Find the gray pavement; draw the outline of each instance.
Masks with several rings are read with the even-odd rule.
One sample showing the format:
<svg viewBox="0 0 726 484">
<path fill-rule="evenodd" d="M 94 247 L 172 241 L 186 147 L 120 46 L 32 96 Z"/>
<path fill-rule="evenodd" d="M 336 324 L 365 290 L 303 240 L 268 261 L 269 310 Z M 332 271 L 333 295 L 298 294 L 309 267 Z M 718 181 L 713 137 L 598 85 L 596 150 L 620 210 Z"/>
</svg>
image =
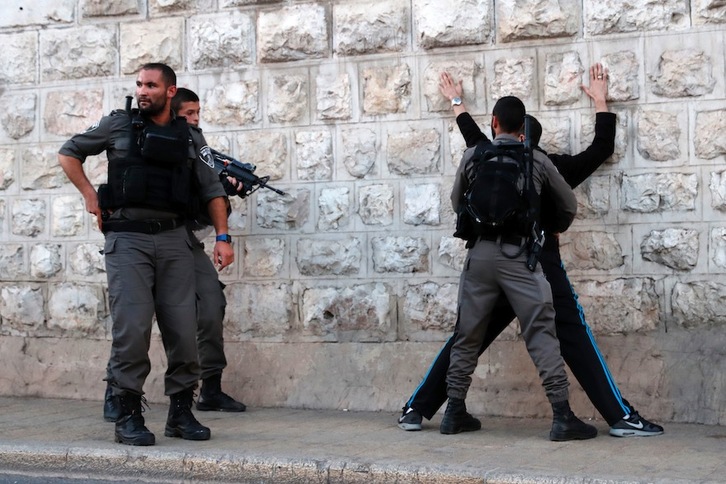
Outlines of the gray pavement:
<svg viewBox="0 0 726 484">
<path fill-rule="evenodd" d="M 131 447 L 113 443 L 113 424 L 101 420 L 101 402 L 87 401 L 0 397 L 0 482 L 14 482 L 1 476 L 24 475 L 46 477 L 53 482 L 90 482 L 94 479 L 139 482 L 152 482 L 359 483 L 364 482 L 389 483 L 726 483 L 726 427 L 668 423 L 663 436 L 643 438 L 610 438 L 605 422 L 593 422 L 601 430 L 596 440 L 556 443 L 547 440 L 550 421 L 535 419 L 483 418 L 482 431 L 455 435 L 441 435 L 438 431 L 439 416 L 425 423 L 422 432 L 404 432 L 394 424 L 398 413 L 319 410 L 252 408 L 242 414 L 195 412 L 200 421 L 212 429 L 212 439 L 203 443 L 163 437 L 167 405 L 153 404 L 145 414 L 148 428 L 157 435 L 157 444 L 152 447 Z"/>
</svg>

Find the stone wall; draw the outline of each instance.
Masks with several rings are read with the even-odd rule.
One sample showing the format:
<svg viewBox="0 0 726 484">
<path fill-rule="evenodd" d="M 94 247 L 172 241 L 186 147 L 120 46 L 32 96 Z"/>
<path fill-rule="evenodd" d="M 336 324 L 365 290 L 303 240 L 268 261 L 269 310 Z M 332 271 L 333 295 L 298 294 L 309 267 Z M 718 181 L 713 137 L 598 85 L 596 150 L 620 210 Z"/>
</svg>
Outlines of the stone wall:
<svg viewBox="0 0 726 484">
<path fill-rule="evenodd" d="M 418 381 L 454 324 L 458 276 L 466 251 L 453 235 L 454 217 L 448 200 L 452 179 L 464 147 L 447 101 L 438 94 L 438 75 L 444 68 L 463 81 L 467 106 L 486 131 L 493 102 L 506 93 L 519 96 L 544 125 L 543 145 L 550 152 L 576 152 L 590 144 L 595 110 L 580 89 L 590 63 L 603 62 L 610 71 L 610 106 L 618 116 L 617 148 L 611 160 L 578 189 L 579 219 L 562 238 L 562 254 L 590 323 L 623 393 L 652 420 L 726 424 L 726 216 L 726 88 L 725 43 L 726 5 L 716 0 L 621 1 L 539 0 L 351 0 L 310 2 L 285 0 L 6 0 L 0 13 L 0 155 L 0 394 L 100 398 L 110 325 L 100 233 L 58 165 L 56 153 L 63 140 L 89 126 L 133 94 L 136 69 L 146 61 L 164 61 L 176 69 L 180 83 L 202 96 L 202 125 L 211 146 L 255 165 L 285 196 L 263 190 L 235 203 L 230 223 L 238 261 L 220 274 L 227 287 L 226 343 L 230 364 L 224 375 L 228 390 L 252 405 L 397 410 Z M 474 412 L 507 415 L 548 415 L 550 409 L 514 325 L 480 361 L 469 402 Z M 162 400 L 163 355 L 154 336 L 154 370 L 147 385 L 149 400 Z M 86 162 L 87 174 L 97 184 L 106 179 L 104 156 Z M 580 414 L 598 416 L 580 391 L 573 398 Z"/>
</svg>

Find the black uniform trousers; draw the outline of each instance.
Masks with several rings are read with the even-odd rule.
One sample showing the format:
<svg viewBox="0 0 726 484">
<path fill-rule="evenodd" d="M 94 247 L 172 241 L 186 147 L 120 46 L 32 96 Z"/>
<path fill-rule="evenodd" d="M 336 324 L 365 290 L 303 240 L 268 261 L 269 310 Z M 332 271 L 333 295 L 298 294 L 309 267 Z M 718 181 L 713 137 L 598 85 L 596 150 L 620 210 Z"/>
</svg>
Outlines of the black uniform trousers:
<svg viewBox="0 0 726 484">
<path fill-rule="evenodd" d="M 632 407 L 622 396 L 595 341 L 592 333 L 585 320 L 584 312 L 578 301 L 578 297 L 569 281 L 561 259 L 556 240 L 550 239 L 541 253 L 540 263 L 552 290 L 554 306 L 556 313 L 555 321 L 557 336 L 560 341 L 560 350 L 564 360 L 597 410 L 611 426 L 633 411 Z M 457 335 L 455 331 L 438 354 L 424 378 L 406 404 L 407 407 L 412 407 L 429 420 L 447 400 L 446 376 L 450 360 L 450 352 Z M 495 308 L 483 343 L 479 351 L 480 356 L 496 338 L 514 319 L 514 312 L 506 298 L 502 295 Z"/>
</svg>

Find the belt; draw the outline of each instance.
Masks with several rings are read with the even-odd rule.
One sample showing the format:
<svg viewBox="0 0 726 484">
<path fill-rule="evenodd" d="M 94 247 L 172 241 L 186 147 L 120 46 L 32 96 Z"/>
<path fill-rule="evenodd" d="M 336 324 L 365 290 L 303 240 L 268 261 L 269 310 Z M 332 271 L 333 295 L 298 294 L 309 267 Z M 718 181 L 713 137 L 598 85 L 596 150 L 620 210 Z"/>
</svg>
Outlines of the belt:
<svg viewBox="0 0 726 484">
<path fill-rule="evenodd" d="M 522 246 L 523 242 L 525 241 L 525 237 L 511 235 L 495 234 L 484 234 L 479 237 L 480 240 L 493 241 L 499 241 L 501 236 L 501 243 L 505 244 L 509 244 L 518 246 Z"/>
<path fill-rule="evenodd" d="M 120 220 L 108 220 L 103 222 L 102 227 L 103 233 L 110 232 L 132 232 L 148 234 L 156 234 L 165 231 L 171 230 L 182 226 L 184 223 L 184 218 L 176 218 L 174 219 L 167 219 L 155 221 Z"/>
</svg>

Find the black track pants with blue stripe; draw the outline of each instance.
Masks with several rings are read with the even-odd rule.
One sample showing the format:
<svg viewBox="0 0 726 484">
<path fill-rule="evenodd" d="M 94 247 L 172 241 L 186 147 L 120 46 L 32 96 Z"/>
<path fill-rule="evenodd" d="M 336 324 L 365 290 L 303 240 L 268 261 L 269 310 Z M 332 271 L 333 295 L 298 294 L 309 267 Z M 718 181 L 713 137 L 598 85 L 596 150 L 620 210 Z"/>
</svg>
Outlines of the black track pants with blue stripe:
<svg viewBox="0 0 726 484">
<path fill-rule="evenodd" d="M 591 331 L 585 320 L 584 312 L 578 301 L 578 297 L 570 283 L 561 260 L 555 240 L 552 244 L 547 244 L 541 254 L 540 261 L 544 272 L 551 286 L 556 314 L 556 330 L 564 360 L 597 410 L 611 426 L 633 411 L 628 402 L 622 397 L 605 361 L 596 344 Z M 456 332 L 442 348 L 423 379 L 410 398 L 406 405 L 415 409 L 429 420 L 445 402 L 447 398 L 446 387 L 446 375 L 448 368 L 451 348 L 456 338 Z M 480 356 L 514 318 L 514 313 L 506 298 L 502 297 L 495 310 L 482 346 L 479 351 Z"/>
</svg>

